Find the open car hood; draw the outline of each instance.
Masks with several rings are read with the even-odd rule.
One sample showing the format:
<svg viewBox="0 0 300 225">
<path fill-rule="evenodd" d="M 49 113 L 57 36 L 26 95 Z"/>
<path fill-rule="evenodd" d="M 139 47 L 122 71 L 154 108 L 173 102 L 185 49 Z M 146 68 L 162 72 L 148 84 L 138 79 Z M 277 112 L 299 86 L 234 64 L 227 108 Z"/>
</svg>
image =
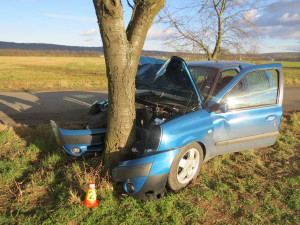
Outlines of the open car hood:
<svg viewBox="0 0 300 225">
<path fill-rule="evenodd" d="M 167 61 L 160 60 L 158 61 L 151 61 L 152 63 L 145 61 L 146 63 L 138 66 L 138 71 L 136 77 L 136 90 L 149 90 L 173 95 L 188 99 L 191 99 L 200 103 L 201 103 L 201 99 L 193 79 L 184 60 L 178 57 L 174 56 Z"/>
</svg>

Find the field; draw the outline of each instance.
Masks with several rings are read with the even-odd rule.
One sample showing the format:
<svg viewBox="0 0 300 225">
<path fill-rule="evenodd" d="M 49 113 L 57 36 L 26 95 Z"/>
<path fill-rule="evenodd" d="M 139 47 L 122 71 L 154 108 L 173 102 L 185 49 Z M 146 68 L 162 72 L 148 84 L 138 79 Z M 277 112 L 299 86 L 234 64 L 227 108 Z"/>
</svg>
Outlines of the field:
<svg viewBox="0 0 300 225">
<path fill-rule="evenodd" d="M 285 115 L 281 129 L 281 133 L 273 147 L 249 150 L 244 152 L 219 156 L 204 164 L 200 176 L 185 189 L 176 193 L 169 190 L 166 195 L 160 201 L 144 202 L 132 198 L 124 194 L 120 185 L 113 183 L 106 170 L 101 166 L 102 156 L 76 159 L 69 156 L 62 150 L 56 142 L 49 125 L 30 127 L 21 125 L 13 127 L 0 124 L 0 224 L 143 224 L 300 224 L 300 112 Z M 105 64 L 103 58 L 81 57 L 46 57 L 0 56 L 0 91 L 68 90 L 84 90 L 107 89 L 107 80 L 105 74 Z M 285 81 L 285 86 L 300 86 L 300 62 L 280 62 L 284 65 Z M 94 209 L 89 209 L 80 205 L 85 196 L 90 181 L 95 181 L 100 205 Z"/>
<path fill-rule="evenodd" d="M 10 56 L 0 56 L 0 91 L 17 91 L 40 90 L 84 90 L 107 89 L 107 81 L 105 71 L 105 65 L 104 58 L 81 57 L 58 57 Z"/>
<path fill-rule="evenodd" d="M 105 65 L 104 58 L 82 57 L 49 57 L 27 56 L 0 56 L 0 91 L 23 91 L 46 90 L 84 90 L 107 89 L 107 79 L 105 73 Z M 280 62 L 284 65 L 285 82 L 285 86 L 300 86 L 300 62 Z M 255 62 L 258 63 L 271 63 L 269 62 Z"/>
<path fill-rule="evenodd" d="M 177 193 L 169 191 L 160 201 L 142 202 L 122 194 L 120 186 L 112 183 L 101 164 L 101 155 L 94 158 L 75 159 L 66 155 L 56 143 L 49 126 L 43 126 L 32 128 L 24 126 L 10 127 L 0 124 L 0 224 L 134 224 L 237 224 L 299 224 L 300 218 L 300 119 L 300 113 L 293 113 L 284 116 L 280 135 L 273 147 L 250 150 L 240 153 L 218 156 L 204 164 L 200 176 L 185 189 Z M 80 205 L 90 181 L 96 181 L 97 193 L 100 204 L 96 209 L 89 209 Z"/>
<path fill-rule="evenodd" d="M 279 62 L 273 61 L 275 62 L 265 61 L 260 61 L 258 62 L 254 62 L 255 64 L 272 63 L 280 63 L 283 65 L 284 79 L 284 85 L 287 86 L 300 86 L 300 62 L 291 62 L 283 61 Z"/>
</svg>

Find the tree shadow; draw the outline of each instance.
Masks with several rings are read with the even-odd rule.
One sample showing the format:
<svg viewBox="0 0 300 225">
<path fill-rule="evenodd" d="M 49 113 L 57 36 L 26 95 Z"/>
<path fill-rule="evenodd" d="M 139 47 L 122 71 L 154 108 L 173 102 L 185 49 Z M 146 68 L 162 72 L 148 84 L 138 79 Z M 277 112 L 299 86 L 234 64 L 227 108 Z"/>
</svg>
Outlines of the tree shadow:
<svg viewBox="0 0 300 225">
<path fill-rule="evenodd" d="M 9 187 L 15 194 L 15 202 L 24 201 L 24 205 L 28 208 L 22 212 L 23 216 L 28 216 L 38 214 L 45 219 L 50 217 L 53 210 L 57 209 L 62 205 L 68 205 L 70 196 L 70 189 L 78 193 L 78 198 L 83 199 L 88 186 L 86 183 L 89 178 L 95 178 L 89 182 L 95 181 L 99 184 L 106 179 L 105 169 L 95 171 L 95 167 L 99 169 L 102 162 L 102 156 L 74 158 L 67 155 L 57 142 L 51 128 L 48 124 L 50 119 L 54 119 L 63 124 L 70 124 L 83 123 L 91 104 L 96 100 L 105 100 L 108 94 L 92 92 L 43 92 L 33 93 L 25 92 L 20 95 L 14 93 L 0 94 L 0 122 L 4 124 L 8 121 L 13 125 L 12 127 L 16 135 L 27 143 L 20 150 L 25 158 L 26 169 L 20 169 L 20 175 L 15 180 L 16 185 Z M 15 208 L 10 210 L 6 211 L 7 216 L 19 217 L 20 209 Z M 18 199 L 19 194 L 22 198 L 22 193 L 26 194 L 29 201 L 24 198 Z M 54 111 L 59 109 L 59 113 Z M 2 119 L 3 115 L 7 117 Z"/>
<path fill-rule="evenodd" d="M 12 92 L 2 93 L 0 96 L 0 122 L 3 124 L 15 125 L 19 123 L 31 126 L 37 126 L 40 124 L 45 124 L 49 123 L 49 120 L 55 120 L 60 123 L 65 124 L 82 123 L 92 103 L 96 100 L 103 100 L 107 99 L 107 94 L 105 93 L 81 91 L 58 91 L 56 92 Z"/>
<path fill-rule="evenodd" d="M 70 203 L 71 191 L 77 194 L 77 198 L 83 200 L 87 190 L 89 182 L 96 182 L 97 189 L 101 188 L 101 184 L 109 185 L 110 179 L 107 175 L 107 171 L 102 167 L 103 157 L 100 155 L 76 158 L 68 156 L 56 141 L 50 125 L 41 125 L 36 127 L 20 126 L 14 126 L 13 128 L 16 134 L 26 142 L 27 152 L 23 153 L 29 155 L 31 150 L 34 151 L 39 150 L 34 160 L 25 163 L 30 163 L 28 169 L 22 171 L 22 175 L 15 179 L 15 182 L 20 184 L 18 191 L 16 187 L 12 189 L 16 192 L 21 190 L 28 200 L 24 199 L 14 200 L 18 201 L 23 201 L 27 208 L 22 214 L 26 217 L 38 214 L 44 220 L 50 217 L 53 211 L 70 207 Z M 7 213 L 17 217 L 20 212 L 15 208 Z M 38 198 L 33 197 L 38 195 Z"/>
</svg>

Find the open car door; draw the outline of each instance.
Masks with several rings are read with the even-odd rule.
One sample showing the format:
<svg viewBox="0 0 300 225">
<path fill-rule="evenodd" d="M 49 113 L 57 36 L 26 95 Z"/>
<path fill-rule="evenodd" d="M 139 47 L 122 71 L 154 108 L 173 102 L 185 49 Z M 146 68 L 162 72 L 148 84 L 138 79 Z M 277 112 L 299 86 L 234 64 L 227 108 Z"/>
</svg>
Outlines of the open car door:
<svg viewBox="0 0 300 225">
<path fill-rule="evenodd" d="M 273 145 L 278 134 L 282 117 L 283 81 L 282 64 L 267 64 L 265 65 L 250 66 L 239 72 L 215 97 L 208 102 L 207 110 L 211 112 L 214 128 L 213 140 L 214 142 L 214 155 L 216 155 Z"/>
</svg>

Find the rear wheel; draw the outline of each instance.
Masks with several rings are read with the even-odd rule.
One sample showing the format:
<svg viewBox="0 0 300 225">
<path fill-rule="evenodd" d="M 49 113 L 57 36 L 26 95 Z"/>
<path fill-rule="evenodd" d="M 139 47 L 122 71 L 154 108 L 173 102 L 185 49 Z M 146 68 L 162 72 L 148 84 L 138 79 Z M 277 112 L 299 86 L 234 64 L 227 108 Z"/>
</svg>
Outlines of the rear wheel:
<svg viewBox="0 0 300 225">
<path fill-rule="evenodd" d="M 203 154 L 202 147 L 197 143 L 190 143 L 182 148 L 175 158 L 171 166 L 168 178 L 168 184 L 171 189 L 175 191 L 185 187 L 188 183 L 198 176 L 199 173 L 202 165 L 203 159 Z"/>
</svg>

